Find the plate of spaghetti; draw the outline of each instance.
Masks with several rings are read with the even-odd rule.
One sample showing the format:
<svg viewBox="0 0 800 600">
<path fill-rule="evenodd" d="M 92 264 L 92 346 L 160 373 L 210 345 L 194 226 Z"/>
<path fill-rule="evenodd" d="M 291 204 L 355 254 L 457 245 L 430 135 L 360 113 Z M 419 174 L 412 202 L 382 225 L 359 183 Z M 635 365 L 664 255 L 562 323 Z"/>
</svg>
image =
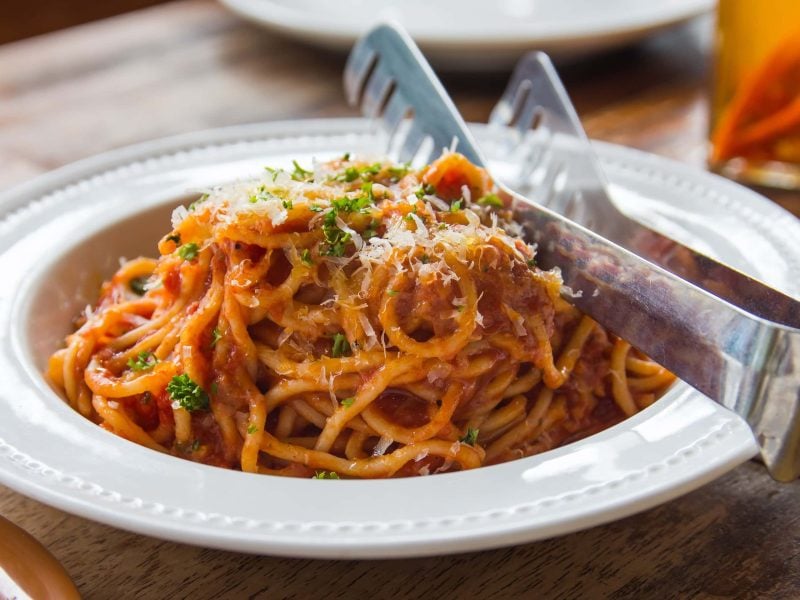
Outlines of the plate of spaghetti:
<svg viewBox="0 0 800 600">
<path fill-rule="evenodd" d="M 0 295 L 5 346 L 0 367 L 9 384 L 0 407 L 0 481 L 56 507 L 145 534 L 235 550 L 312 557 L 390 557 L 462 551 L 539 539 L 625 516 L 695 488 L 753 455 L 756 448 L 746 425 L 572 307 L 558 273 L 539 269 L 535 253 L 488 174 L 452 151 L 427 166 L 413 167 L 380 158 L 381 143 L 361 120 L 331 120 L 254 126 L 207 132 L 145 144 L 78 163 L 9 193 L 0 205 L 0 263 L 11 282 Z M 726 181 L 633 151 L 598 145 L 616 200 L 633 215 L 792 293 L 800 258 L 791 241 L 800 231 L 795 219 L 759 196 Z M 505 164 L 496 157 L 491 170 L 502 174 Z"/>
</svg>

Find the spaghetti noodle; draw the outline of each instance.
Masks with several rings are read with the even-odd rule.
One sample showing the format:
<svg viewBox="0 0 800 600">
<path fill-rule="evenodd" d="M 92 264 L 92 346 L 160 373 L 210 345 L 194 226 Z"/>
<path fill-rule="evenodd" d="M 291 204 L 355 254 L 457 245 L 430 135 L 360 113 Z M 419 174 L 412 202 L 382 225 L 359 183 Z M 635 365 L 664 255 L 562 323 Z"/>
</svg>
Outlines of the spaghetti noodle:
<svg viewBox="0 0 800 600">
<path fill-rule="evenodd" d="M 173 230 L 159 242 L 160 258 L 127 261 L 102 288 L 97 306 L 80 318 L 77 329 L 50 359 L 49 376 L 76 410 L 109 431 L 141 445 L 203 463 L 261 473 L 317 478 L 406 476 L 473 468 L 531 455 L 596 432 L 648 406 L 674 380 L 672 375 L 577 311 L 564 298 L 560 275 L 537 268 L 534 248 L 521 240 L 519 227 L 485 171 L 455 153 L 447 153 L 431 165 L 415 172 L 406 166 L 350 160 L 349 154 L 306 171 L 296 163 L 293 171 L 268 169 L 259 180 L 217 188 L 173 214 Z"/>
</svg>

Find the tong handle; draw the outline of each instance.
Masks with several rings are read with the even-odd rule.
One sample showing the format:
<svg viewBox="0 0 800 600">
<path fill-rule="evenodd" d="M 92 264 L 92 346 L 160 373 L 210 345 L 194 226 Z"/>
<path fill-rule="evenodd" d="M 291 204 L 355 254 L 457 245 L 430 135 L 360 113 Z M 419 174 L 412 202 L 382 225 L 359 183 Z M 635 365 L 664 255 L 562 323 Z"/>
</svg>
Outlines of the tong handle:
<svg viewBox="0 0 800 600">
<path fill-rule="evenodd" d="M 800 302 L 748 275 L 701 253 L 632 219 L 619 210 L 608 192 L 603 171 L 566 91 L 546 53 L 535 51 L 524 56 L 517 64 L 505 92 L 492 111 L 490 121 L 500 151 L 519 166 L 513 185 L 521 194 L 575 221 L 714 295 L 758 317 L 795 328 L 800 328 Z M 570 184 L 555 194 L 552 182 L 558 170 L 565 171 Z"/>
<path fill-rule="evenodd" d="M 498 184 L 502 191 L 513 198 L 517 216 L 531 239 L 539 242 L 537 260 L 542 268 L 560 267 L 565 284 L 582 293 L 572 299 L 578 308 L 707 395 L 746 418 L 753 429 L 769 472 L 777 479 L 787 481 L 800 475 L 800 330 L 758 318 L 634 254 L 581 225 Z M 387 69 L 397 92 L 411 102 L 418 133 L 429 127 L 439 139 L 456 137 L 471 143 L 471 135 L 427 63 L 406 33 L 390 26 L 379 26 L 354 47 L 344 79 L 351 101 L 357 102 L 364 82 Z M 451 113 L 443 128 L 431 124 L 425 116 Z M 440 92 L 421 97 L 414 89 L 434 89 Z M 473 147 L 480 165 L 480 153 Z M 392 58 L 398 52 L 403 60 Z"/>
</svg>

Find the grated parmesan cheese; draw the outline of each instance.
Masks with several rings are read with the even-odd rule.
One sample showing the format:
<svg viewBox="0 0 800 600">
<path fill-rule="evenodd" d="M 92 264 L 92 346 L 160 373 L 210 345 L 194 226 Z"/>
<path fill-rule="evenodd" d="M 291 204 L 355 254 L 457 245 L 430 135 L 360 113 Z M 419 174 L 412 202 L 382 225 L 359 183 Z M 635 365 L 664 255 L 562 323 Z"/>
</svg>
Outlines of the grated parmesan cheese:
<svg viewBox="0 0 800 600">
<path fill-rule="evenodd" d="M 381 437 L 373 450 L 372 454 L 374 457 L 383 456 L 388 448 L 390 447 L 394 440 L 384 436 Z"/>
</svg>

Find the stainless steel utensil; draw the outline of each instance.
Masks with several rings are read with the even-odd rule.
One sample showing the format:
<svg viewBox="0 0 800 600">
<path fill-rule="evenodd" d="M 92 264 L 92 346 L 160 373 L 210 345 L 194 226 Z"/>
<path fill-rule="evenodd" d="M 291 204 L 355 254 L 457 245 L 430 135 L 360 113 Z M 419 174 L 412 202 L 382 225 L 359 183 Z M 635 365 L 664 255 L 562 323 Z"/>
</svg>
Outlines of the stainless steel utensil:
<svg viewBox="0 0 800 600">
<path fill-rule="evenodd" d="M 797 302 L 788 296 L 727 265 L 718 262 L 628 217 L 617 208 L 607 191 L 605 179 L 596 156 L 567 93 L 547 55 L 541 52 L 530 52 L 518 62 L 503 96 L 493 109 L 489 121 L 510 159 L 519 169 L 512 187 L 525 196 L 561 214 L 711 293 L 757 316 L 796 328 L 800 327 L 800 313 Z"/>
<path fill-rule="evenodd" d="M 611 331 L 624 338 L 703 393 L 744 417 L 754 431 L 764 462 L 775 479 L 787 481 L 800 477 L 800 330 L 755 315 L 692 284 L 625 249 L 581 225 L 502 186 L 529 238 L 538 243 L 537 261 L 542 268 L 560 267 L 565 284 L 577 293 L 570 301 Z M 418 159 L 429 161 L 456 139 L 458 150 L 477 164 L 487 166 L 465 124 L 417 47 L 404 31 L 394 26 L 381 24 L 359 40 L 351 52 L 343 77 L 349 102 L 360 105 L 364 114 L 379 121 L 389 135 L 389 153 L 399 160 Z M 570 201 L 571 194 L 594 192 L 595 180 L 580 171 L 544 168 L 545 175 L 539 183 L 541 196 L 568 208 L 571 202 L 580 210 L 590 203 Z M 785 321 L 793 322 L 800 309 L 799 303 L 788 298 Z"/>
</svg>

